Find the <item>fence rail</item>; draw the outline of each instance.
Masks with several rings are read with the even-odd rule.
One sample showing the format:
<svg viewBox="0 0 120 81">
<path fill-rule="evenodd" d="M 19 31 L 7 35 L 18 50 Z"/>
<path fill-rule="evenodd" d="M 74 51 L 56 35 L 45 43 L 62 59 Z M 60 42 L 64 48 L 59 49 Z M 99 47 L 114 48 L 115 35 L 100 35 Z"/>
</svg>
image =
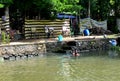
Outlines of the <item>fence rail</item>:
<svg viewBox="0 0 120 81">
<path fill-rule="evenodd" d="M 25 39 L 41 38 L 46 38 L 45 29 L 45 25 L 48 25 L 46 26 L 54 28 L 54 37 L 56 37 L 60 34 L 62 34 L 62 28 L 63 26 L 67 26 L 70 31 L 70 24 L 68 19 L 66 20 L 53 20 L 55 21 L 49 20 L 25 20 L 25 24 L 24 27 L 25 33 L 24 31 L 25 35 Z"/>
<path fill-rule="evenodd" d="M 9 18 L 6 18 L 6 21 L 2 21 L 1 17 L 0 20 L 0 29 L 3 30 L 7 29 L 8 28 L 9 29 L 10 25 L 9 27 L 10 22 L 9 24 Z"/>
</svg>

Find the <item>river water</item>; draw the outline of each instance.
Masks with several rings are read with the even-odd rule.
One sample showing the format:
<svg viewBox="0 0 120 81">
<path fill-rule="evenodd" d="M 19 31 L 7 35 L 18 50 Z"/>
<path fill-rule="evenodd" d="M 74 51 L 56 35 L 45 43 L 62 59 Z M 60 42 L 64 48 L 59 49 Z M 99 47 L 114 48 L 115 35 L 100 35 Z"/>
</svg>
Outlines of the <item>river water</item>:
<svg viewBox="0 0 120 81">
<path fill-rule="evenodd" d="M 42 56 L 32 58 L 15 60 L 9 61 L 0 62 L 0 81 L 120 81 L 120 59 L 117 53 L 116 52 L 106 51 L 101 51 L 103 52 L 80 53 L 82 54 L 78 57 L 72 57 L 68 54 L 57 54 L 49 53 L 45 55 L 40 55 Z"/>
</svg>

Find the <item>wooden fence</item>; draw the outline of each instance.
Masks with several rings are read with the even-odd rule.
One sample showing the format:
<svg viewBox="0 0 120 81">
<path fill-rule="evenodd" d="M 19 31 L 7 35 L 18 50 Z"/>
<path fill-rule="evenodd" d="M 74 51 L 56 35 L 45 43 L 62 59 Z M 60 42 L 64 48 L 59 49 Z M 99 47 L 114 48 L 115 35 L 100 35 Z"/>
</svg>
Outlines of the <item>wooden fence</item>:
<svg viewBox="0 0 120 81">
<path fill-rule="evenodd" d="M 0 20 L 0 33 L 1 31 L 1 30 L 5 30 L 10 28 L 9 18 L 6 18 L 6 21 L 2 21 L 1 17 Z"/>
<path fill-rule="evenodd" d="M 64 26 L 66 26 L 68 30 L 68 32 L 70 32 L 70 24 L 68 19 L 66 20 L 52 20 L 54 21 L 50 20 L 25 20 L 24 30 L 25 38 L 26 39 L 31 39 L 36 38 L 34 39 L 46 38 L 45 30 L 45 26 L 54 28 L 54 37 L 56 37 L 60 34 L 62 34 L 63 25 Z M 68 33 L 66 36 L 70 35 L 70 33 Z"/>
</svg>

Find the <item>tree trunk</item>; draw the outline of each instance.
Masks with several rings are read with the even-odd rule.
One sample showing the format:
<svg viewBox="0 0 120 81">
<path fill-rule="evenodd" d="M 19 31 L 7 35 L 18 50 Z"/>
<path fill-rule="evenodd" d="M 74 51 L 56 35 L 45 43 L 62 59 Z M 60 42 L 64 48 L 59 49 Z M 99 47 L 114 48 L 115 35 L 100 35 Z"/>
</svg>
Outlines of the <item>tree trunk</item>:
<svg viewBox="0 0 120 81">
<path fill-rule="evenodd" d="M 9 18 L 9 7 L 6 7 L 5 14 L 6 17 Z"/>
</svg>

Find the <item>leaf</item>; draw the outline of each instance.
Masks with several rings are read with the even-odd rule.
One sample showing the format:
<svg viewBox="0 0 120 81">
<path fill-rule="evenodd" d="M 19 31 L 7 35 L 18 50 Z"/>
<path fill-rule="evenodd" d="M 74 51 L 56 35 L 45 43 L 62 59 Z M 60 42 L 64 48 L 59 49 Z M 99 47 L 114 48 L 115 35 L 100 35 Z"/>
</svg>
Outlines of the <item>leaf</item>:
<svg viewBox="0 0 120 81">
<path fill-rule="evenodd" d="M 4 4 L 0 4 L 0 8 L 3 8 L 4 6 Z"/>
</svg>

